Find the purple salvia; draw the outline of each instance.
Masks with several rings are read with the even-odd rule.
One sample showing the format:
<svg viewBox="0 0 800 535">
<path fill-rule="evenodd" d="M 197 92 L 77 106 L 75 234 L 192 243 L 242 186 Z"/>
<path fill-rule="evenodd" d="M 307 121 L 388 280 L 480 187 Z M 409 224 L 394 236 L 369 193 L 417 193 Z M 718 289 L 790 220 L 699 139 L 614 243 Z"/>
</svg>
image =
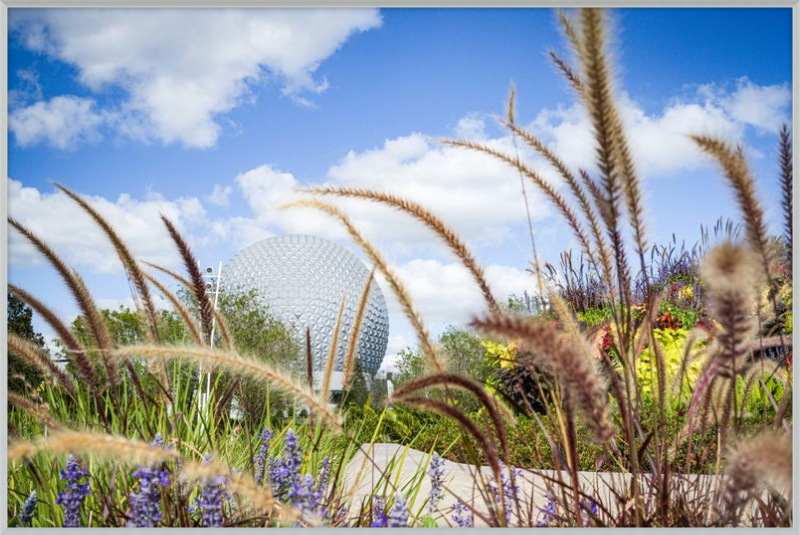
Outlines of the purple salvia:
<svg viewBox="0 0 800 535">
<path fill-rule="evenodd" d="M 515 501 L 520 491 L 518 481 L 521 476 L 521 470 L 511 466 L 508 468 L 509 475 L 506 479 L 505 474 L 501 474 L 501 480 L 503 484 L 503 491 L 506 507 L 506 524 L 510 521 L 511 512 L 514 506 Z"/>
<path fill-rule="evenodd" d="M 158 465 L 149 467 L 139 465 L 136 471 L 131 475 L 139 480 L 139 492 L 130 494 L 129 500 L 130 508 L 130 517 L 127 527 L 156 527 L 162 518 L 161 501 L 161 492 L 159 486 L 169 486 L 169 471 L 161 470 Z M 164 440 L 159 432 L 150 446 L 164 448 Z"/>
<path fill-rule="evenodd" d="M 86 496 L 91 494 L 89 482 L 83 484 L 82 479 L 91 477 L 87 468 L 82 468 L 79 462 L 73 455 L 69 455 L 64 469 L 60 471 L 60 479 L 66 481 L 66 488 L 64 492 L 58 494 L 56 504 L 61 505 L 64 513 L 64 527 L 81 527 L 81 503 Z"/>
<path fill-rule="evenodd" d="M 309 502 L 309 508 L 315 511 L 323 507 L 323 517 L 327 512 L 323 506 L 323 503 L 328 484 L 328 481 L 330 469 L 330 459 L 327 455 L 323 460 L 319 474 L 317 478 L 316 487 L 313 492 Z"/>
<path fill-rule="evenodd" d="M 385 501 L 383 497 L 375 495 L 372 499 L 372 522 L 370 527 L 387 527 L 388 519 L 385 510 Z"/>
<path fill-rule="evenodd" d="M 31 522 L 33 518 L 33 514 L 37 506 L 38 502 L 38 498 L 36 490 L 33 490 L 26 499 L 22 507 L 22 512 L 17 516 L 22 524 L 23 525 L 27 525 Z"/>
<path fill-rule="evenodd" d="M 473 527 L 474 521 L 474 517 L 467 506 L 461 501 L 459 500 L 451 506 L 451 513 L 452 511 L 451 519 L 460 527 Z"/>
<path fill-rule="evenodd" d="M 220 475 L 215 477 L 207 478 L 197 497 L 195 499 L 195 504 L 190 507 L 190 512 L 199 511 L 203 527 L 222 527 L 223 517 L 222 513 L 223 503 L 227 496 L 227 492 L 224 487 L 226 479 Z M 210 454 L 206 453 L 203 460 L 204 465 L 210 463 L 213 457 Z"/>
<path fill-rule="evenodd" d="M 269 441 L 274 437 L 266 425 L 259 436 L 261 440 L 261 445 L 258 453 L 253 459 L 255 463 L 255 479 L 258 484 L 262 484 L 265 475 L 266 465 L 269 449 Z"/>
<path fill-rule="evenodd" d="M 406 498 L 401 494 L 396 494 L 393 505 L 388 516 L 387 527 L 392 528 L 405 527 L 409 527 L 409 510 Z"/>
<path fill-rule="evenodd" d="M 272 475 L 273 477 L 273 491 L 276 497 L 282 500 L 288 500 L 290 493 L 297 493 L 302 478 L 301 474 L 303 454 L 296 435 L 293 429 L 289 429 L 286 434 L 283 458 L 275 461 Z"/>
<path fill-rule="evenodd" d="M 539 527 L 545 527 L 550 526 L 555 519 L 557 513 L 556 508 L 555 497 L 552 492 L 547 492 L 545 496 L 548 501 L 544 508 L 540 508 L 540 514 L 536 525 Z"/>
<path fill-rule="evenodd" d="M 444 459 L 434 452 L 431 459 L 428 472 L 431 479 L 431 488 L 428 506 L 431 513 L 435 512 L 437 504 L 443 495 Z"/>
</svg>

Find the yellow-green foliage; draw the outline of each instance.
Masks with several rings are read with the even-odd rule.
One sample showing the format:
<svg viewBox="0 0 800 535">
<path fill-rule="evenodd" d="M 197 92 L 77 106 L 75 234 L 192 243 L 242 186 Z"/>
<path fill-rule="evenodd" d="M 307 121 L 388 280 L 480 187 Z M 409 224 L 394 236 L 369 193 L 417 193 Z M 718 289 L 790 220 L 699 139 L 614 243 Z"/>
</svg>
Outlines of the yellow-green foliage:
<svg viewBox="0 0 800 535">
<path fill-rule="evenodd" d="M 654 329 L 653 334 L 662 351 L 666 376 L 666 394 L 675 402 L 687 401 L 691 394 L 691 387 L 697 379 L 701 371 L 701 360 L 696 358 L 687 363 L 682 378 L 680 376 L 688 331 L 682 328 L 677 329 Z M 652 347 L 648 347 L 643 351 L 638 360 L 637 367 L 637 378 L 644 397 L 654 399 L 658 390 L 658 367 Z M 681 379 L 680 387 L 676 382 Z"/>
</svg>

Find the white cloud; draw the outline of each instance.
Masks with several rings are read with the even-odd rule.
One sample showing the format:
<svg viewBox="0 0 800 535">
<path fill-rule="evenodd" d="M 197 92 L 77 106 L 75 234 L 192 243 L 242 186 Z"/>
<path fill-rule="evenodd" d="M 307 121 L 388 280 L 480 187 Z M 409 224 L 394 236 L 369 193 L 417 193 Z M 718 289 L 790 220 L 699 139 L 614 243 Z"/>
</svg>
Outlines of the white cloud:
<svg viewBox="0 0 800 535">
<path fill-rule="evenodd" d="M 98 141 L 101 137 L 99 129 L 105 120 L 104 114 L 98 112 L 94 100 L 68 96 L 57 96 L 48 101 L 39 101 L 29 106 L 11 111 L 9 115 L 9 128 L 15 135 L 17 144 L 23 147 L 43 142 L 60 149 L 73 149 L 80 143 Z"/>
<path fill-rule="evenodd" d="M 233 190 L 230 185 L 223 186 L 219 184 L 215 184 L 211 193 L 204 198 L 208 203 L 216 206 L 225 207 L 229 207 L 229 197 Z"/>
<path fill-rule="evenodd" d="M 458 233 L 474 243 L 498 243 L 508 237 L 511 227 L 525 221 L 525 209 L 520 192 L 520 177 L 509 165 L 474 151 L 430 143 L 421 133 L 407 136 L 386 141 L 382 147 L 358 153 L 351 152 L 340 162 L 329 169 L 328 181 L 331 185 L 371 189 L 399 195 L 419 203 L 434 213 Z M 357 217 L 371 221 L 372 234 L 384 240 L 402 240 L 422 242 L 434 241 L 432 234 L 417 224 L 411 224 L 408 216 L 395 215 L 390 209 L 359 201 L 348 205 Z M 549 215 L 549 208 L 539 192 L 529 188 L 529 197 L 533 219 L 538 221 Z M 488 145 L 509 154 L 515 154 L 509 138 L 485 139 Z M 459 130 L 467 129 L 475 135 L 483 132 L 483 126 L 470 118 L 467 123 L 460 123 Z"/>
<path fill-rule="evenodd" d="M 84 267 L 99 273 L 115 272 L 121 269 L 117 256 L 107 237 L 83 209 L 61 192 L 43 193 L 35 188 L 23 186 L 21 182 L 11 179 L 8 183 L 8 198 L 9 215 L 34 232 L 61 255 L 70 265 Z M 178 266 L 179 259 L 174 245 L 160 220 L 160 214 L 165 214 L 181 231 L 189 224 L 199 224 L 205 218 L 205 211 L 198 199 L 192 197 L 167 200 L 153 193 L 146 200 L 136 200 L 122 193 L 115 202 L 96 196 L 83 196 L 114 228 L 136 257 L 167 265 Z M 41 257 L 30 244 L 13 229 L 9 229 L 9 264 L 15 266 L 24 266 L 43 262 Z"/>
<path fill-rule="evenodd" d="M 727 112 L 737 121 L 754 127 L 758 130 L 777 134 L 783 124 L 790 122 L 791 103 L 792 99 L 791 88 L 788 83 L 779 85 L 761 86 L 754 84 L 747 78 L 742 78 L 737 81 L 737 90 L 727 98 L 723 96 L 720 101 Z"/>
<path fill-rule="evenodd" d="M 382 18 L 376 9 L 246 9 L 224 10 L 190 9 L 49 9 L 14 12 L 10 18 L 10 29 L 25 47 L 69 63 L 77 68 L 79 81 L 95 92 L 105 92 L 110 87 L 120 87 L 129 96 L 115 111 L 114 125 L 127 135 L 200 148 L 214 146 L 220 133 L 219 116 L 249 100 L 251 85 L 265 81 L 265 73 L 281 81 L 284 93 L 300 98 L 303 91 L 318 93 L 327 89 L 327 82 L 315 80 L 314 75 L 321 62 L 334 53 L 354 33 L 380 27 Z"/>
<path fill-rule="evenodd" d="M 43 98 L 43 93 L 38 72 L 32 66 L 31 68 L 18 70 L 16 74 L 19 81 L 17 89 L 12 89 L 8 91 L 8 105 L 9 109 L 15 109 L 24 103 L 30 100 L 39 100 Z"/>
<path fill-rule="evenodd" d="M 459 263 L 445 263 L 431 259 L 414 259 L 395 268 L 399 279 L 405 284 L 415 306 L 428 325 L 465 324 L 473 317 L 486 311 L 486 304 L 476 283 L 464 266 Z M 526 271 L 515 267 L 492 264 L 485 268 L 487 281 L 496 299 L 502 303 L 511 294 L 522 295 L 525 290 L 533 294 L 534 281 Z M 393 321 L 404 321 L 401 309 L 394 296 L 385 294 Z"/>
<path fill-rule="evenodd" d="M 692 97 L 673 101 L 659 113 L 649 115 L 625 93 L 618 101 L 630 144 L 638 169 L 645 175 L 666 175 L 683 170 L 691 170 L 709 164 L 709 160 L 702 154 L 688 136 L 692 134 L 710 135 L 738 143 L 743 141 L 747 127 L 753 127 L 758 132 L 777 132 L 781 124 L 789 120 L 791 93 L 788 85 L 758 86 L 744 78 L 739 80 L 734 91 L 712 85 L 700 86 Z M 574 168 L 595 169 L 594 144 L 591 125 L 585 109 L 577 104 L 570 107 L 541 111 L 529 126 Z"/>
</svg>

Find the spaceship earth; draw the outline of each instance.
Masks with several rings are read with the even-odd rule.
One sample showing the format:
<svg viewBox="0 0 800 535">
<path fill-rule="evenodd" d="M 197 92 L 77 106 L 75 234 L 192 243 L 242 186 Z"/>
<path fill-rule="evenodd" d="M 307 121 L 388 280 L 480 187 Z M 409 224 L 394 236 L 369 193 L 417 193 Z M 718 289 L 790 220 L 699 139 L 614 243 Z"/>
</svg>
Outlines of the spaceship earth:
<svg viewBox="0 0 800 535">
<path fill-rule="evenodd" d="M 222 269 L 222 286 L 226 289 L 255 290 L 261 303 L 268 306 L 271 314 L 293 329 L 302 347 L 305 347 L 305 329 L 310 328 L 313 360 L 316 371 L 324 370 L 342 298 L 344 305 L 334 371 L 342 372 L 344 358 L 350 339 L 361 295 L 369 275 L 369 270 L 360 259 L 334 242 L 309 235 L 285 235 L 262 240 L 241 250 Z M 388 313 L 384 297 L 377 282 L 371 283 L 367 306 L 361 326 L 356 353 L 361 370 L 369 375 L 380 367 L 388 345 L 389 324 Z"/>
</svg>

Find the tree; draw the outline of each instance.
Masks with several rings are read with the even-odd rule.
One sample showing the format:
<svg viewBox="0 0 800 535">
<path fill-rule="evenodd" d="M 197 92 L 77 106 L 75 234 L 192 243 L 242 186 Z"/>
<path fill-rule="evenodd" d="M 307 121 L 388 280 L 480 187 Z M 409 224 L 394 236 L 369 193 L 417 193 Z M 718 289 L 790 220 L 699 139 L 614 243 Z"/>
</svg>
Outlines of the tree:
<svg viewBox="0 0 800 535">
<path fill-rule="evenodd" d="M 465 328 L 453 326 L 449 326 L 439 338 L 440 351 L 444 354 L 449 372 L 466 376 L 483 383 L 493 370 L 491 363 L 485 358 L 486 352 L 481 339 L 475 332 Z"/>
<path fill-rule="evenodd" d="M 358 359 L 356 357 L 352 378 L 344 397 L 346 405 L 355 404 L 361 407 L 365 406 L 367 404 L 370 394 L 365 376 L 362 370 Z"/>
<path fill-rule="evenodd" d="M 9 291 L 7 299 L 8 331 L 30 341 L 40 348 L 45 349 L 45 341 L 42 335 L 34 330 L 32 323 L 33 310 Z M 25 383 L 36 386 L 42 381 L 42 374 L 38 368 L 27 363 L 9 351 L 8 358 L 8 387 L 10 391 L 21 393 L 27 390 Z"/>
</svg>

